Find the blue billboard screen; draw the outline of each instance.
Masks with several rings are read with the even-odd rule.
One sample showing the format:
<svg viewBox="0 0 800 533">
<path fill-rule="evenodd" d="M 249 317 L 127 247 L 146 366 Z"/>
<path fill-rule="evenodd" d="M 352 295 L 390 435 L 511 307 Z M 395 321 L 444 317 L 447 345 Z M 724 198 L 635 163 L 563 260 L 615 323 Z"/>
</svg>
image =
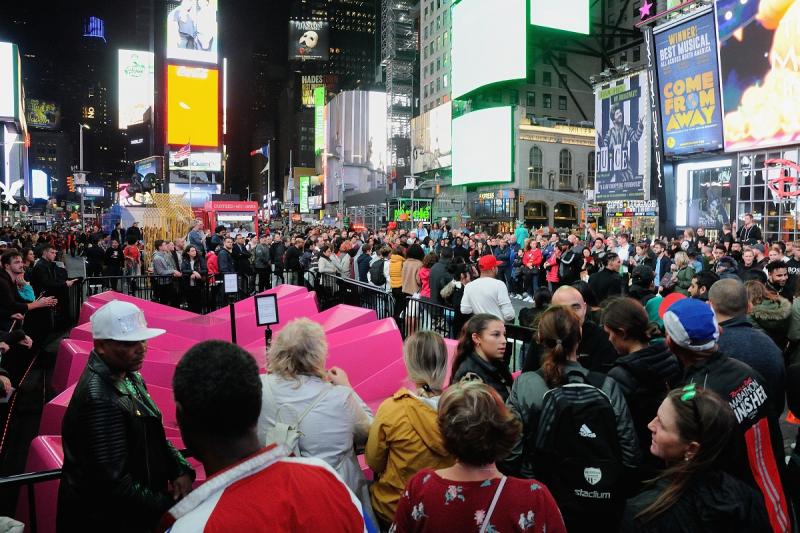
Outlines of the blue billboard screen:
<svg viewBox="0 0 800 533">
<path fill-rule="evenodd" d="M 661 111 L 661 121 L 665 155 L 683 155 L 698 152 L 716 150 L 723 148 L 722 124 L 714 17 L 713 11 L 668 29 L 655 35 L 655 40 Z"/>
</svg>

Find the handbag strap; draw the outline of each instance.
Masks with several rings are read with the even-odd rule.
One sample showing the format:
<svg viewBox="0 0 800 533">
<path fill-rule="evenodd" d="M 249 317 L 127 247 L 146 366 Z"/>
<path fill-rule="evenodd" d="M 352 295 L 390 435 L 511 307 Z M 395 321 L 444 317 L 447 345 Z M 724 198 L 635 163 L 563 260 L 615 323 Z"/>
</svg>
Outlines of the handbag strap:
<svg viewBox="0 0 800 533">
<path fill-rule="evenodd" d="M 299 429 L 300 424 L 309 412 L 315 407 L 334 389 L 333 385 L 326 387 L 315 397 L 313 402 L 306 408 L 298 418 L 295 424 L 295 429 Z M 293 410 L 295 409 L 287 404 L 278 404 L 269 379 L 265 380 L 267 385 L 266 389 L 273 403 L 276 404 L 276 422 L 280 416 L 280 411 L 283 407 L 287 407 Z"/>
<path fill-rule="evenodd" d="M 506 475 L 502 477 L 495 492 L 489 508 L 483 520 L 479 533 L 485 533 L 489 525 L 491 517 L 498 501 L 507 479 Z"/>
</svg>

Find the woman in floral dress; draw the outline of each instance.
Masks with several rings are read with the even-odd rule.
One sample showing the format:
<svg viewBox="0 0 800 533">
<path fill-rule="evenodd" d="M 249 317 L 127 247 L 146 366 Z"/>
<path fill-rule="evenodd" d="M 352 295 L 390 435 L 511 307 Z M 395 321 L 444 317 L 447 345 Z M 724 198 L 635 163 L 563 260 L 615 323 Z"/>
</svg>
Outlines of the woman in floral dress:
<svg viewBox="0 0 800 533">
<path fill-rule="evenodd" d="M 495 390 L 483 383 L 469 382 L 452 386 L 443 394 L 439 404 L 438 421 L 446 449 L 458 459 L 454 466 L 438 470 L 424 469 L 411 479 L 399 503 L 390 533 L 455 531 L 462 532 L 515 532 L 560 533 L 566 531 L 560 512 L 549 490 L 541 483 L 533 479 L 522 479 L 504 476 L 496 469 L 495 462 L 508 454 L 521 431 L 521 424 L 508 410 Z"/>
</svg>

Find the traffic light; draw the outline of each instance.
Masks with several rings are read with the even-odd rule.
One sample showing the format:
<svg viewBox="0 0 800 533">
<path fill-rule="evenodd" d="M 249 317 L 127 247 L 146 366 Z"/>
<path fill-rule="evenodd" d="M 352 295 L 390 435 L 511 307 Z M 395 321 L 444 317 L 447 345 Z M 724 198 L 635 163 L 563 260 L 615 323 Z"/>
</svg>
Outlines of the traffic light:
<svg viewBox="0 0 800 533">
<path fill-rule="evenodd" d="M 68 191 L 74 193 L 76 190 L 73 176 L 67 176 L 66 181 L 67 179 L 67 187 Z"/>
</svg>

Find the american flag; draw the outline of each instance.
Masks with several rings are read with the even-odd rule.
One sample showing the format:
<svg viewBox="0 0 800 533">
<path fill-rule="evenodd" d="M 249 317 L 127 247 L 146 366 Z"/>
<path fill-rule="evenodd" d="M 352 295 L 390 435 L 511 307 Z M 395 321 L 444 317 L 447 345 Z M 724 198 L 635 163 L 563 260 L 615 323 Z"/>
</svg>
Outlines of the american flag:
<svg viewBox="0 0 800 533">
<path fill-rule="evenodd" d="M 175 161 L 181 161 L 185 160 L 189 158 L 191 153 L 191 147 L 189 143 L 176 152 L 175 157 Z"/>
</svg>

